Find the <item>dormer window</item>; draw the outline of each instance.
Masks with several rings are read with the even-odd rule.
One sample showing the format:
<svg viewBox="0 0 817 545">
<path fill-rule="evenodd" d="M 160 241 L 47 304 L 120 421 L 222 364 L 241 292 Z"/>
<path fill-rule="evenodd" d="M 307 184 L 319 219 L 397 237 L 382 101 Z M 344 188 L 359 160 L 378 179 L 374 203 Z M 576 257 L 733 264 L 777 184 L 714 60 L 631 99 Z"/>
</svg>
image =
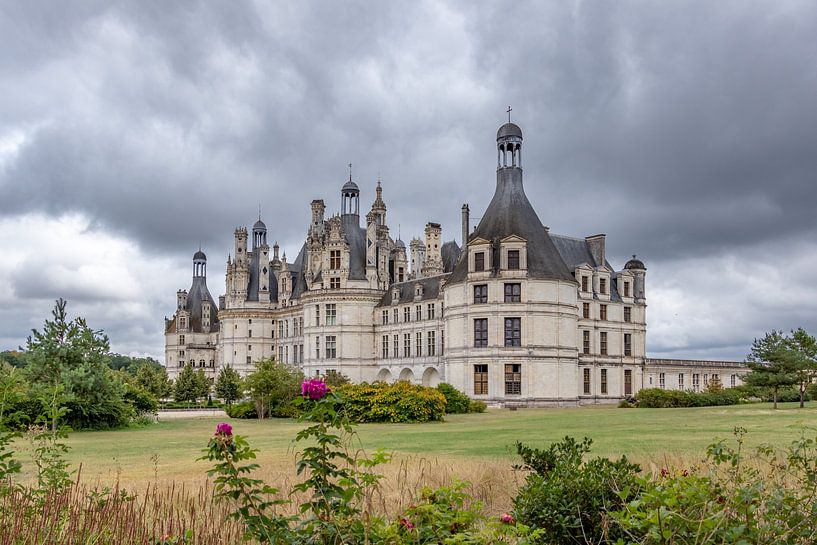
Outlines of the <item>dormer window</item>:
<svg viewBox="0 0 817 545">
<path fill-rule="evenodd" d="M 340 262 L 341 258 L 341 254 L 340 250 L 330 250 L 330 269 L 336 270 L 341 268 Z"/>
<path fill-rule="evenodd" d="M 485 270 L 485 252 L 478 252 L 474 254 L 474 272 L 480 272 Z"/>
<path fill-rule="evenodd" d="M 519 250 L 508 250 L 507 255 L 507 269 L 512 270 L 520 270 L 520 255 Z"/>
<path fill-rule="evenodd" d="M 581 289 L 584 293 L 589 291 L 589 277 L 587 276 L 582 276 L 581 279 Z"/>
<path fill-rule="evenodd" d="M 626 281 L 624 281 L 623 286 L 624 297 L 629 297 L 631 296 L 630 291 L 630 282 Z"/>
<path fill-rule="evenodd" d="M 330 289 L 340 289 L 340 278 L 338 277 L 334 277 L 330 278 Z"/>
<path fill-rule="evenodd" d="M 395 304 L 399 302 L 400 291 L 398 289 L 394 289 L 392 292 L 392 303 Z"/>
<path fill-rule="evenodd" d="M 599 293 L 602 294 L 607 294 L 607 279 L 605 278 L 600 278 L 599 281 Z"/>
</svg>

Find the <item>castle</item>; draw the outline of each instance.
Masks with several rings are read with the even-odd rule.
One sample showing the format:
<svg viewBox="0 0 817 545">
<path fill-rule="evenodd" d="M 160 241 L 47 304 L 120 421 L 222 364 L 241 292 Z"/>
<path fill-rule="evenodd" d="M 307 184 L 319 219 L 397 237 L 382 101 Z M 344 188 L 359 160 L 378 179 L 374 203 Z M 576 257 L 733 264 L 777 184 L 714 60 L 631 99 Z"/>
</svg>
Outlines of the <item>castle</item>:
<svg viewBox="0 0 817 545">
<path fill-rule="evenodd" d="M 498 129 L 496 184 L 494 196 L 475 229 L 470 231 L 469 205 L 462 205 L 462 246 L 444 241 L 439 223 L 427 222 L 423 240 L 415 238 L 408 245 L 391 237 L 381 183 L 362 226 L 360 215 L 360 189 L 351 177 L 342 187 L 340 214 L 327 218 L 324 200 L 311 201 L 311 219 L 305 242 L 292 263 L 276 244 L 269 246 L 266 225 L 259 219 L 251 229 L 236 228 L 233 251 L 226 263 L 226 292 L 215 303 L 206 286 L 206 256 L 200 250 L 193 256 L 193 281 L 189 291 L 178 291 L 175 315 L 165 321 L 165 364 L 172 379 L 188 363 L 214 377 L 223 365 L 245 374 L 253 371 L 255 361 L 270 357 L 300 368 L 308 377 L 336 370 L 356 382 L 405 380 L 432 386 L 446 381 L 470 396 L 497 405 L 556 406 L 615 401 L 633 395 L 644 386 L 700 390 L 715 375 L 727 386 L 739 384 L 743 367 L 739 363 L 675 360 L 649 360 L 646 356 L 646 266 L 635 256 L 617 271 L 606 258 L 604 234 L 578 238 L 549 233 L 523 191 L 522 131 L 510 121 Z"/>
</svg>

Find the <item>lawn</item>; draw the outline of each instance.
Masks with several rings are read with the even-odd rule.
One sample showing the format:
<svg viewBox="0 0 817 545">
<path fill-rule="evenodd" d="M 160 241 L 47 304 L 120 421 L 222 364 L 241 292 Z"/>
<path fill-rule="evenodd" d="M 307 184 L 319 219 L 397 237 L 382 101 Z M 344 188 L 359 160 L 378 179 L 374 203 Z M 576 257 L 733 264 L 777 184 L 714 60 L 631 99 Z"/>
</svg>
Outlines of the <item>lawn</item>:
<svg viewBox="0 0 817 545">
<path fill-rule="evenodd" d="M 588 407 L 572 409 L 554 409 L 490 410 L 483 414 L 449 415 L 445 422 L 424 424 L 367 424 L 358 427 L 361 445 L 368 451 L 380 448 L 397 453 L 401 458 L 430 463 L 442 461 L 463 469 L 472 479 L 477 468 L 510 466 L 513 457 L 512 448 L 516 440 L 538 446 L 544 446 L 567 435 L 593 438 L 595 453 L 607 456 L 625 455 L 643 464 L 689 463 L 702 457 L 708 444 L 716 438 L 729 438 L 735 425 L 748 429 L 747 443 L 754 445 L 762 443 L 786 444 L 807 429 L 809 434 L 817 436 L 817 403 L 812 402 L 804 409 L 797 409 L 797 404 L 784 404 L 775 412 L 769 403 L 723 407 L 678 409 L 621 409 L 610 407 Z M 130 485 L 155 480 L 197 481 L 203 478 L 208 464 L 196 461 L 219 420 L 214 417 L 162 422 L 146 428 L 101 432 L 72 433 L 67 442 L 71 447 L 70 460 L 75 466 L 82 462 L 83 481 L 123 482 Z M 292 439 L 300 426 L 294 420 L 232 420 L 235 432 L 246 436 L 259 451 L 259 462 L 274 474 L 291 474 L 293 451 Z M 29 453 L 25 442 L 19 440 L 20 454 L 28 473 L 34 468 L 27 460 Z"/>
</svg>

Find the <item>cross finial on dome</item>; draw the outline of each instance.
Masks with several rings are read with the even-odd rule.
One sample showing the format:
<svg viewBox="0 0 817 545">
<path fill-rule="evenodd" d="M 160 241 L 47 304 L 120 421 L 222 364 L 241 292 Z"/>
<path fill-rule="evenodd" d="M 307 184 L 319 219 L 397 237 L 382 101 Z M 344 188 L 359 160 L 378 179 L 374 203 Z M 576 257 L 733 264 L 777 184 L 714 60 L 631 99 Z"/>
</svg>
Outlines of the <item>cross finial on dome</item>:
<svg viewBox="0 0 817 545">
<path fill-rule="evenodd" d="M 349 172 L 349 180 L 351 183 L 352 179 L 352 163 L 350 163 L 348 164 Z"/>
<path fill-rule="evenodd" d="M 510 124 L 511 120 L 511 115 L 512 109 L 510 105 L 509 105 L 507 110 L 506 111 L 507 115 L 508 113 L 508 121 Z"/>
</svg>

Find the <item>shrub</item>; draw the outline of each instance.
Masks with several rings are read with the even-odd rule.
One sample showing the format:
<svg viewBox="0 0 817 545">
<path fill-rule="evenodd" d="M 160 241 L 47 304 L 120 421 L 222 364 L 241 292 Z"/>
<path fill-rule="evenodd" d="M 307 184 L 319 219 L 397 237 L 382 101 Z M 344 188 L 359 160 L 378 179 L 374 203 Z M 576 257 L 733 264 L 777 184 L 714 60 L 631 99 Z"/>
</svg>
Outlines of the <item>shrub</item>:
<svg viewBox="0 0 817 545">
<path fill-rule="evenodd" d="M 617 406 L 619 408 L 632 408 L 635 406 L 628 401 L 629 400 L 624 399 L 619 402 Z"/>
<path fill-rule="evenodd" d="M 589 453 L 592 440 L 585 438 L 581 443 L 570 437 L 566 437 L 561 441 L 553 444 L 545 450 L 533 449 L 517 442 L 517 452 L 523 460 L 522 468 L 531 471 L 513 502 L 518 521 L 543 531 L 539 543 L 608 543 L 625 537 L 624 533 L 611 524 L 609 513 L 621 508 L 639 494 L 638 474 L 641 468 L 623 457 L 615 461 L 601 457 L 585 461 L 585 455 Z"/>
<path fill-rule="evenodd" d="M 486 411 L 487 407 L 486 403 L 482 401 L 478 400 L 471 400 L 469 404 L 469 413 L 483 413 Z"/>
<path fill-rule="evenodd" d="M 401 423 L 416 422 L 441 421 L 445 413 L 446 399 L 438 389 L 414 385 L 403 381 L 390 384 L 379 382 L 371 384 L 365 383 L 340 386 L 336 390 L 344 399 L 343 409 L 352 422 L 397 422 Z"/>
<path fill-rule="evenodd" d="M 714 406 L 739 404 L 741 397 L 741 391 L 734 389 L 724 389 L 717 391 L 707 391 L 699 393 L 689 391 L 667 390 L 656 388 L 641 389 L 636 396 L 638 407 L 647 408 L 668 408 Z"/>
<path fill-rule="evenodd" d="M 799 386 L 788 388 L 781 388 L 778 392 L 777 398 L 778 402 L 799 402 L 800 399 Z M 773 402 L 773 394 L 766 391 L 762 397 L 765 402 Z M 804 401 L 809 401 L 813 399 L 808 387 L 804 393 Z"/>
<path fill-rule="evenodd" d="M 248 375 L 244 380 L 248 396 L 254 400 L 259 418 L 274 416 L 288 411 L 285 406 L 289 405 L 292 401 L 300 395 L 300 390 L 303 374 L 297 368 L 280 363 L 272 359 L 267 359 L 256 362 L 256 370 Z"/>
<path fill-rule="evenodd" d="M 245 419 L 253 419 L 258 418 L 255 403 L 250 401 L 235 403 L 225 407 L 225 412 L 230 418 Z"/>
<path fill-rule="evenodd" d="M 124 399 L 133 409 L 136 414 L 147 413 L 155 413 L 158 409 L 158 402 L 154 395 L 141 386 L 129 383 L 125 383 Z"/>
<path fill-rule="evenodd" d="M 441 383 L 436 387 L 444 396 L 446 400 L 446 414 L 464 414 L 469 412 L 470 404 L 470 398 L 449 384 L 445 383 Z"/>
</svg>

